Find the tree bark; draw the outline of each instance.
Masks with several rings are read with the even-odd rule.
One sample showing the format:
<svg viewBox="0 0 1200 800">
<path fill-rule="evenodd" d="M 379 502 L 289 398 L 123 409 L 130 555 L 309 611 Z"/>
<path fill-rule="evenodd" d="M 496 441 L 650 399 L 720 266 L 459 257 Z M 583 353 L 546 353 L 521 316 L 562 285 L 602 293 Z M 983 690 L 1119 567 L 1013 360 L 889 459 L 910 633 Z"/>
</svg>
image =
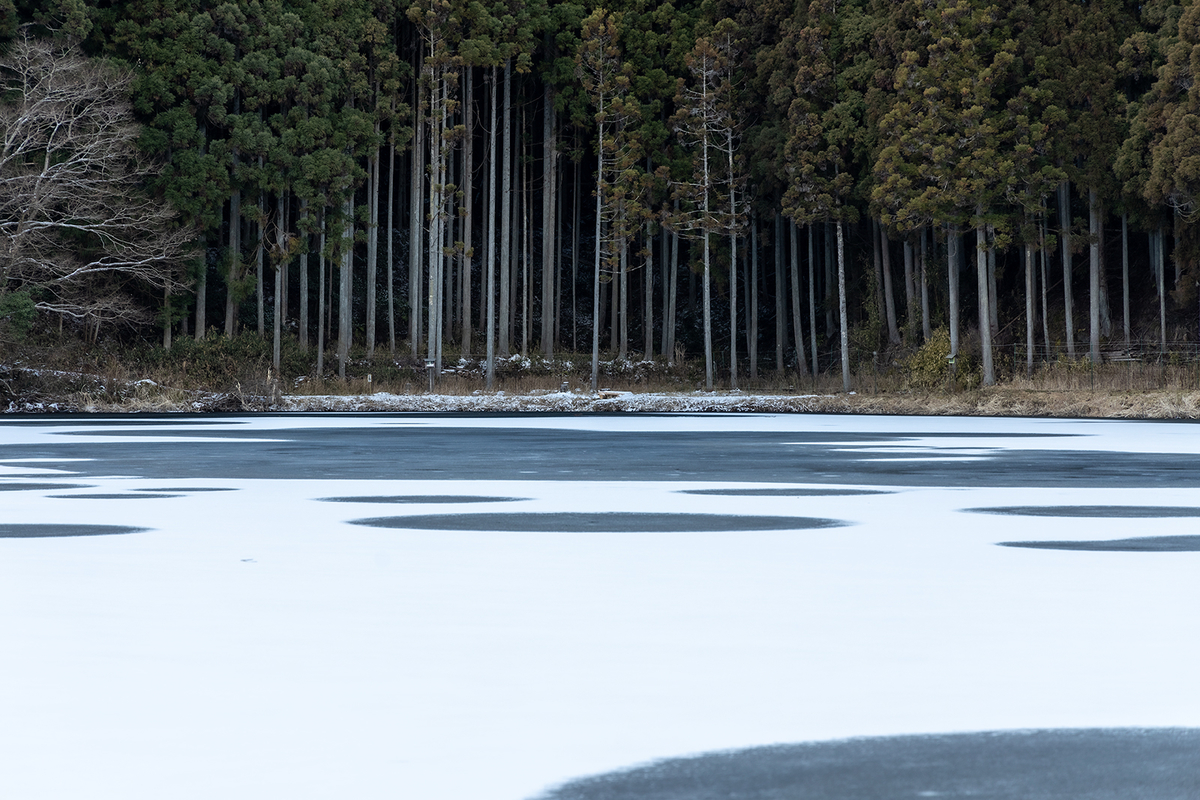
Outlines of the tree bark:
<svg viewBox="0 0 1200 800">
<path fill-rule="evenodd" d="M 836 222 L 837 254 L 837 272 L 840 337 L 841 363 L 843 382 L 843 391 L 849 393 L 851 389 L 848 331 L 848 321 L 846 295 L 844 244 L 844 238 L 842 222 L 839 218 Z"/>
<path fill-rule="evenodd" d="M 775 246 L 774 250 L 775 266 L 775 333 L 776 355 L 776 372 L 782 372 L 784 365 L 784 345 L 786 338 L 786 331 L 785 288 L 783 266 L 783 250 L 784 244 L 782 215 L 776 213 L 775 222 Z"/>
<path fill-rule="evenodd" d="M 1099 201 L 1095 190 L 1089 190 L 1089 354 L 1092 364 L 1099 364 L 1101 360 L 1100 345 L 1100 216 Z"/>
<path fill-rule="evenodd" d="M 338 344 L 339 378 L 345 380 L 345 368 L 352 342 L 351 296 L 352 290 L 352 273 L 354 238 L 353 221 L 354 203 L 352 194 L 345 199 L 343 209 L 339 298 L 339 329 Z"/>
<path fill-rule="evenodd" d="M 501 162 L 504 166 L 501 178 L 501 208 L 499 298 L 499 338 L 498 349 L 506 357 L 510 351 L 510 327 L 511 323 L 510 294 L 511 249 L 513 224 L 511 174 L 512 170 L 511 83 L 511 59 L 507 59 L 504 65 L 503 71 L 504 93 L 502 126 L 503 130 L 503 152 Z"/>
<path fill-rule="evenodd" d="M 928 342 L 932 336 L 929 303 L 928 280 L 928 257 L 927 244 L 928 238 L 927 234 L 931 232 L 922 227 L 920 231 L 921 240 L 920 247 L 920 289 L 923 341 Z"/>
<path fill-rule="evenodd" d="M 954 358 L 958 355 L 959 341 L 959 252 L 961 245 L 961 238 L 956 224 L 948 226 L 947 237 L 948 287 L 949 300 L 950 358 Z"/>
<path fill-rule="evenodd" d="M 889 342 L 893 344 L 900 344 L 900 339 L 895 306 L 890 254 L 890 243 L 885 225 L 878 224 L 882 262 L 883 289 L 885 301 L 885 309 L 888 332 Z"/>
<path fill-rule="evenodd" d="M 799 269 L 798 229 L 794 222 L 789 221 L 791 252 L 791 287 L 794 342 L 798 374 L 807 375 L 808 371 L 802 326 Z"/>
<path fill-rule="evenodd" d="M 376 311 L 379 202 L 381 147 L 376 147 L 369 161 L 369 218 L 366 248 L 367 263 L 366 286 L 366 308 L 365 333 L 367 358 L 373 357 L 376 335 Z M 378 138 L 380 131 L 380 124 L 375 122 L 375 133 Z"/>
<path fill-rule="evenodd" d="M 1131 343 L 1130 320 L 1130 300 L 1129 265 L 1127 213 L 1123 212 L 1121 220 L 1122 266 L 1123 312 L 1123 324 L 1125 344 L 1128 348 Z"/>
<path fill-rule="evenodd" d="M 750 379 L 755 382 L 758 378 L 758 286 L 759 260 L 758 221 L 755 213 L 751 210 L 750 223 L 750 277 L 747 294 L 747 299 L 749 307 L 748 354 L 750 362 Z"/>
<path fill-rule="evenodd" d="M 992 354 L 990 317 L 989 306 L 989 288 L 986 225 L 977 222 L 975 229 L 977 238 L 976 248 L 978 299 L 978 312 L 983 368 L 983 385 L 990 386 L 995 385 L 995 379 Z M 977 206 L 976 213 L 978 217 L 982 217 L 984 212 L 983 206 Z"/>
<path fill-rule="evenodd" d="M 1070 202 L 1070 187 L 1068 181 L 1063 181 L 1058 187 L 1058 198 L 1064 294 L 1065 327 L 1068 358 L 1075 359 L 1073 316 L 1073 300 L 1071 278 L 1072 269 Z"/>
<path fill-rule="evenodd" d="M 553 85 L 548 81 L 545 86 L 544 97 L 543 132 L 544 154 L 543 158 L 542 249 L 542 281 L 541 340 L 543 358 L 549 360 L 553 358 L 554 336 L 553 332 L 554 308 L 555 261 L 554 256 L 557 244 L 554 238 L 555 228 L 555 189 L 557 185 L 557 129 Z"/>
<path fill-rule="evenodd" d="M 493 391 L 495 384 L 496 306 L 495 276 L 496 268 L 496 251 L 495 208 L 497 160 L 496 156 L 498 83 L 497 67 L 493 66 L 491 78 L 491 97 L 490 108 L 488 178 L 488 211 L 486 217 L 485 264 L 485 283 L 487 316 L 486 323 L 486 387 L 488 391 Z"/>
</svg>

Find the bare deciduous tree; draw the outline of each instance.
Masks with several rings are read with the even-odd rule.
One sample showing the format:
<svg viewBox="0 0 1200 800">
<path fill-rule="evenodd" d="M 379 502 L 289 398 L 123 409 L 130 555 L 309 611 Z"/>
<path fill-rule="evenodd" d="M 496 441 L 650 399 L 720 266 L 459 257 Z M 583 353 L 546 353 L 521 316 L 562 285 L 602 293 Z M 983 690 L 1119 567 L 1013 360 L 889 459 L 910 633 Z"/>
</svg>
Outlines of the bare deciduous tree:
<svg viewBox="0 0 1200 800">
<path fill-rule="evenodd" d="M 152 166 L 134 147 L 139 131 L 128 98 L 129 76 L 104 63 L 85 58 L 75 46 L 20 34 L 0 63 L 4 96 L 0 111 L 0 293 L 33 288 L 37 309 L 92 322 L 145 323 L 151 316 L 134 298 L 135 292 L 156 289 L 155 297 L 180 286 L 183 264 L 190 255 L 194 232 L 177 224 L 174 210 L 144 190 Z"/>
</svg>

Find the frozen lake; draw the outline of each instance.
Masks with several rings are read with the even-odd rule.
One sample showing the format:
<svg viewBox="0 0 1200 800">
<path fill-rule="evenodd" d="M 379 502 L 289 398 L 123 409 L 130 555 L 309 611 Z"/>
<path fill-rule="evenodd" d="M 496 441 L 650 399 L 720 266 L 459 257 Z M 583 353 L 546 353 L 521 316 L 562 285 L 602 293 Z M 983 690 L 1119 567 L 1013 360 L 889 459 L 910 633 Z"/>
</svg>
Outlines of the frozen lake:
<svg viewBox="0 0 1200 800">
<path fill-rule="evenodd" d="M 0 432 L 0 795 L 15 798 L 388 798 L 490 800 L 729 797 L 722 775 L 752 798 L 965 797 L 1110 797 L 1086 787 L 1155 786 L 1155 800 L 1200 796 L 1200 426 L 1189 423 L 768 415 L 375 415 L 3 419 Z M 1065 793 L 981 793 L 989 763 L 1034 784 L 1066 763 Z M 716 755 L 590 781 L 571 781 L 667 759 L 770 745 L 799 745 Z"/>
</svg>

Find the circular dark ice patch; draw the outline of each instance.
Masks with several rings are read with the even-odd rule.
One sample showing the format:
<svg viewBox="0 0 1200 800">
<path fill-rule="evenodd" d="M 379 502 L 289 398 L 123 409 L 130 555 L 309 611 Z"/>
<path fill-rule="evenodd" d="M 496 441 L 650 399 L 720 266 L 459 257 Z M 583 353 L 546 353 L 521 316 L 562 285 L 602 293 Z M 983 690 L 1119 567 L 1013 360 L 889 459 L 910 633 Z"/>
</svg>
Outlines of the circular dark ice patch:
<svg viewBox="0 0 1200 800">
<path fill-rule="evenodd" d="M 150 529 L 130 526 L 83 524 L 0 524 L 0 538 L 35 538 L 92 536 L 125 534 L 142 532 Z"/>
<path fill-rule="evenodd" d="M 1144 552 L 1200 552 L 1200 535 L 1140 537 L 1112 540 L 1072 541 L 1023 541 L 1001 542 L 997 544 L 1007 547 L 1077 551 Z"/>
<path fill-rule="evenodd" d="M 404 495 L 402 496 L 359 496 L 318 498 L 323 502 L 367 503 L 382 504 L 448 504 L 502 502 L 512 502 L 524 500 L 529 498 L 478 496 L 433 495 Z"/>
<path fill-rule="evenodd" d="M 962 509 L 966 512 L 1023 516 L 1116 519 L 1181 518 L 1200 517 L 1200 507 L 1149 506 L 1082 505 L 1080 506 L 1024 506 L 990 507 Z"/>
<path fill-rule="evenodd" d="M 90 499 L 94 500 L 141 499 L 171 498 L 180 497 L 178 494 L 152 493 L 129 494 L 123 493 L 86 493 L 82 494 L 62 495 L 52 495 L 51 497 L 58 499 Z"/>
<path fill-rule="evenodd" d="M 802 517 L 617 512 L 613 513 L 549 513 L 443 514 L 384 517 L 354 520 L 352 524 L 372 527 L 458 531 L 544 532 L 579 533 L 670 533 L 790 530 L 838 527 L 848 524 L 838 520 Z"/>
<path fill-rule="evenodd" d="M 1200 729 L 1083 729 L 1017 731 L 945 735 L 881 737 L 763 747 L 678 758 L 573 781 L 542 795 L 542 800 L 784 800 L 880 800 L 884 798 L 939 798 L 946 800 L 1089 800 L 1142 797 L 1158 800 L 1194 800 L 1197 796 L 1197 754 L 1200 750 Z"/>
<path fill-rule="evenodd" d="M 24 490 L 31 491 L 64 490 L 91 488 L 91 485 L 81 484 L 41 483 L 0 483 L 0 491 L 20 491 Z"/>
<path fill-rule="evenodd" d="M 766 497 L 805 497 L 850 496 L 887 494 L 892 493 L 884 490 L 850 489 L 804 489 L 767 488 L 763 489 L 701 489 L 679 490 L 680 493 L 699 495 L 728 496 Z"/>
</svg>

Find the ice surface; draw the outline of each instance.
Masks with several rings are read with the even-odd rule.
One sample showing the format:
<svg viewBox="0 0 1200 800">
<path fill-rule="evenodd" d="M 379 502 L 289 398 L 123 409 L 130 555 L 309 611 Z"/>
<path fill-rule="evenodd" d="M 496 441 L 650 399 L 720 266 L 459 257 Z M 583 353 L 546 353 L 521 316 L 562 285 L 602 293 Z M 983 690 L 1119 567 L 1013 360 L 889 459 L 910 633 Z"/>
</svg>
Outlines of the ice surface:
<svg viewBox="0 0 1200 800">
<path fill-rule="evenodd" d="M 687 494 L 688 490 L 780 489 L 780 484 L 675 481 L 231 480 L 216 473 L 202 479 L 87 476 L 88 492 L 129 498 L 56 500 L 57 489 L 0 492 L 0 523 L 139 526 L 150 531 L 116 536 L 0 540 L 0 796 L 16 798 L 410 798 L 424 800 L 524 800 L 566 780 L 656 759 L 720 749 L 857 736 L 1030 728 L 1200 725 L 1197 553 L 1068 551 L 995 546 L 1004 541 L 1081 541 L 1195 535 L 1195 518 L 1082 519 L 963 513 L 972 508 L 1087 505 L 1200 507 L 1200 490 L 795 485 L 793 489 L 886 489 L 875 494 L 786 496 Z M 608 431 L 759 431 L 787 437 L 815 431 L 843 434 L 863 458 L 983 458 L 1007 448 L 1076 451 L 1081 459 L 1123 453 L 1200 454 L 1200 427 L 1176 423 L 803 416 L 363 417 L 332 415 L 138 423 L 136 436 L 121 421 L 83 420 L 65 437 L 61 421 L 0 422 L 0 465 L 29 469 L 4 455 L 7 447 L 172 441 L 187 460 L 189 442 L 238 431 L 229 448 L 265 447 L 294 427 L 365 428 L 402 425 L 466 429 L 514 427 Z M 821 530 L 631 534 L 379 530 L 346 523 L 380 511 L 322 497 L 455 496 L 519 497 L 522 513 L 706 513 L 829 518 L 852 524 Z M 79 481 L 69 460 L 39 459 L 37 483 Z M 415 503 L 387 509 L 389 514 L 445 514 L 452 507 Z M 182 497 L 140 503 L 135 493 L 168 490 Z M 852 437 L 878 433 L 878 444 Z"/>
</svg>

